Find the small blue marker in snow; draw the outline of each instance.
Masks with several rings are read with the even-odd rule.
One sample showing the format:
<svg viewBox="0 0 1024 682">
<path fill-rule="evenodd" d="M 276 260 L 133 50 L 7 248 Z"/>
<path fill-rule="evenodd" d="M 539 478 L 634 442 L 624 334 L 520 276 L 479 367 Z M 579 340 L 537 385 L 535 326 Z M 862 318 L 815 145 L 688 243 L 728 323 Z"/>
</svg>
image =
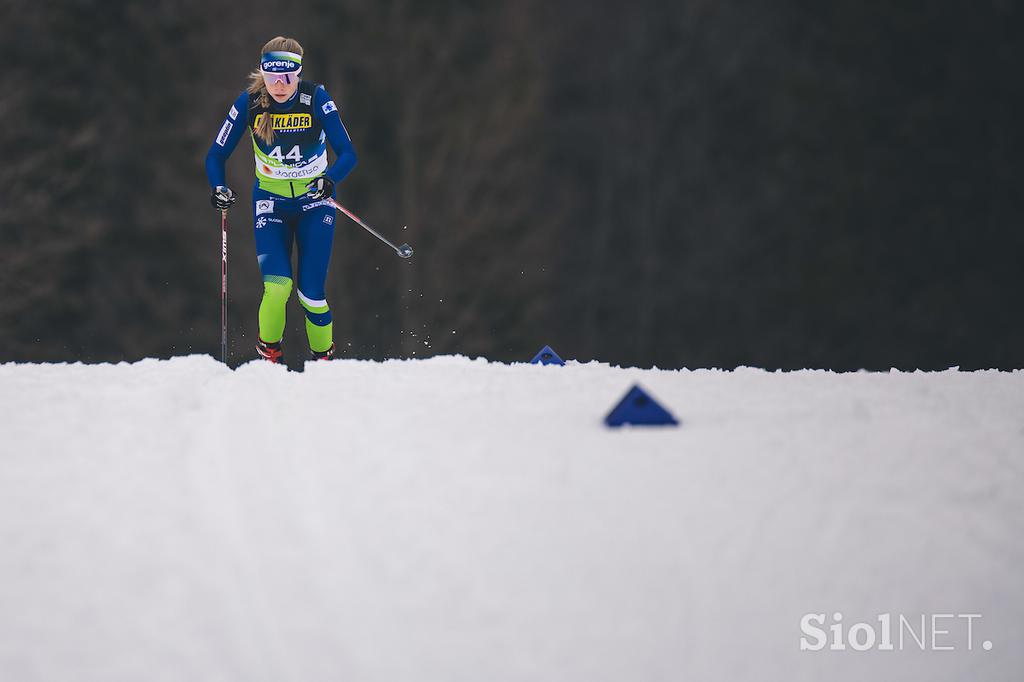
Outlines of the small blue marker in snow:
<svg viewBox="0 0 1024 682">
<path fill-rule="evenodd" d="M 545 345 L 531 361 L 531 364 L 554 365 L 565 365 L 564 361 L 559 356 L 550 346 Z"/>
<path fill-rule="evenodd" d="M 607 426 L 618 427 L 625 424 L 636 425 L 678 425 L 679 423 L 673 416 L 638 385 L 634 385 L 614 408 L 609 412 L 604 421 Z"/>
</svg>

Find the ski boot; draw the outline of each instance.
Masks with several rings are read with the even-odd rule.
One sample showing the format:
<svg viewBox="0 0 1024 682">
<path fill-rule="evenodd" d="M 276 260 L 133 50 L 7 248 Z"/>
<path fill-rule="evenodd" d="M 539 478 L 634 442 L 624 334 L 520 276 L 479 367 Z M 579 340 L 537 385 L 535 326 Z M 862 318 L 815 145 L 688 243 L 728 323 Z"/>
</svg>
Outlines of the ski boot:
<svg viewBox="0 0 1024 682">
<path fill-rule="evenodd" d="M 281 342 L 269 343 L 263 341 L 259 338 L 256 347 L 257 353 L 264 359 L 272 363 L 279 364 L 283 364 L 283 351 Z"/>
<path fill-rule="evenodd" d="M 311 351 L 313 358 L 313 360 L 317 361 L 324 360 L 330 360 L 333 355 L 335 351 L 335 345 L 333 342 L 330 347 L 324 351 Z"/>
</svg>

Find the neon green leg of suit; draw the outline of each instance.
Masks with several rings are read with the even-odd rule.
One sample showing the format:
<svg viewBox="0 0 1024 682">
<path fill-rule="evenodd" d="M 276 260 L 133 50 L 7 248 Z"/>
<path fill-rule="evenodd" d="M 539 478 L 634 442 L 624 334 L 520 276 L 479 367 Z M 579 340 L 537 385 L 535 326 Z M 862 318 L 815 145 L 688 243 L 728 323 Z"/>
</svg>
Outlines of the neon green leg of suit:
<svg viewBox="0 0 1024 682">
<path fill-rule="evenodd" d="M 264 278 L 264 292 L 259 311 L 259 335 L 262 340 L 269 343 L 275 343 L 282 339 L 285 326 L 287 302 L 293 286 L 290 278 L 266 274 Z M 326 351 L 332 345 L 333 329 L 329 308 L 324 301 L 312 301 L 300 295 L 300 301 L 306 312 L 306 331 L 311 350 L 318 352 Z"/>
</svg>

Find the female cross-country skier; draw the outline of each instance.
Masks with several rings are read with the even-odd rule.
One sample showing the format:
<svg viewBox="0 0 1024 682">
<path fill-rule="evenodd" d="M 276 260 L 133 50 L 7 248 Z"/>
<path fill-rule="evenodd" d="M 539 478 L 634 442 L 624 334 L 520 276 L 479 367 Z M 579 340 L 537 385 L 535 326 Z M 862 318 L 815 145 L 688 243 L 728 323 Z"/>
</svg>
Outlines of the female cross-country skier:
<svg viewBox="0 0 1024 682">
<path fill-rule="evenodd" d="M 354 150 L 335 103 L 322 85 L 301 79 L 303 47 L 292 38 L 276 37 L 263 45 L 259 69 L 250 73 L 248 88 L 234 101 L 207 155 L 205 168 L 212 191 L 211 202 L 216 209 L 227 210 L 237 199 L 225 181 L 225 163 L 246 130 L 250 131 L 255 159 L 256 183 L 252 194 L 255 243 L 264 289 L 259 311 L 259 338 L 255 349 L 262 358 L 277 363 L 284 362 L 281 341 L 284 332 L 286 304 L 296 279 L 298 297 L 305 311 L 308 342 L 314 359 L 329 359 L 334 352 L 331 314 L 326 299 L 324 287 L 333 242 L 335 210 L 326 199 L 334 197 L 335 185 L 347 176 L 357 161 Z M 291 257 L 293 241 L 297 243 L 298 257 L 297 276 L 293 275 Z M 330 142 L 337 160 L 328 168 L 326 142 Z"/>
</svg>

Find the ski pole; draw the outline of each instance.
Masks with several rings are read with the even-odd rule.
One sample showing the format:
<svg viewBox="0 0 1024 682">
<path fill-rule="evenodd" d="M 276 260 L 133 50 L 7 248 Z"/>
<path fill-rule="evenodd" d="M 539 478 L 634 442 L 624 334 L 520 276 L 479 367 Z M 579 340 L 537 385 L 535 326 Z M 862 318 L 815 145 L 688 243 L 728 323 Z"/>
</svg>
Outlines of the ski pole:
<svg viewBox="0 0 1024 682">
<path fill-rule="evenodd" d="M 347 216 L 381 241 L 390 247 L 402 258 L 410 258 L 413 254 L 413 249 L 407 244 L 396 247 L 393 243 L 363 221 L 357 216 L 332 198 L 326 200 L 335 208 L 341 211 Z"/>
<path fill-rule="evenodd" d="M 222 275 L 221 280 L 221 358 L 223 363 L 227 365 L 227 250 L 227 210 L 221 209 L 221 234 Z"/>
</svg>

